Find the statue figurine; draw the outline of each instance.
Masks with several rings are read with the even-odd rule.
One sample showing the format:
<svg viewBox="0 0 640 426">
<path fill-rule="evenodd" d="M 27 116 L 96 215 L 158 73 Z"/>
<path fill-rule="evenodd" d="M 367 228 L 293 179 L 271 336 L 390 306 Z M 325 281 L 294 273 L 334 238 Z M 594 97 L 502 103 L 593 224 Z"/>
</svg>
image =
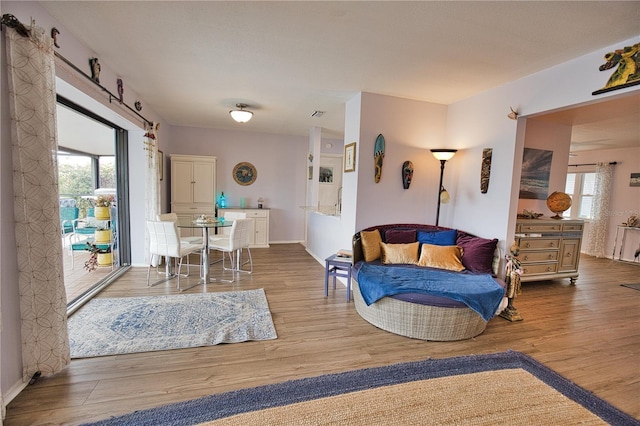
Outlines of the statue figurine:
<svg viewBox="0 0 640 426">
<path fill-rule="evenodd" d="M 498 315 L 510 321 L 521 321 L 523 319 L 517 309 L 513 304 L 513 299 L 521 293 L 521 276 L 522 272 L 521 267 L 521 263 L 517 257 L 519 254 L 520 249 L 517 243 L 514 241 L 510 248 L 510 252 L 504 257 L 507 259 L 505 279 L 507 286 L 505 295 L 508 299 L 508 306 Z"/>
</svg>

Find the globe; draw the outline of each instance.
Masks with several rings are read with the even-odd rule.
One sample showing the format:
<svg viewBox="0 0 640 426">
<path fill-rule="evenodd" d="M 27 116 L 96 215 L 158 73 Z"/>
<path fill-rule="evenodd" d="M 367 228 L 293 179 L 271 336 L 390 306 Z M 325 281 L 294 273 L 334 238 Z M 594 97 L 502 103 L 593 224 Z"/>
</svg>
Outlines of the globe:
<svg viewBox="0 0 640 426">
<path fill-rule="evenodd" d="M 562 218 L 561 213 L 565 211 L 571 207 L 572 203 L 571 197 L 567 194 L 563 192 L 558 192 L 556 191 L 549 195 L 546 201 L 548 207 L 553 213 L 557 214 L 551 218 L 557 219 Z"/>
</svg>

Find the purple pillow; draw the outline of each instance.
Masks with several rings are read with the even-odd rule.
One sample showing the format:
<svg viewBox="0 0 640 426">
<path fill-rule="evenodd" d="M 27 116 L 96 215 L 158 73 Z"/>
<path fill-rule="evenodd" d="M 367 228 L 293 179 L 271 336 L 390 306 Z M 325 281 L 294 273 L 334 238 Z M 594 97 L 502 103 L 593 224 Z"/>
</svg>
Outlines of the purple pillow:
<svg viewBox="0 0 640 426">
<path fill-rule="evenodd" d="M 473 237 L 468 235 L 464 235 L 457 239 L 457 245 L 463 248 L 462 262 L 466 269 L 472 272 L 494 274 L 492 267 L 494 255 L 497 245 L 499 239 L 493 239 L 491 240 L 478 237 Z"/>
<path fill-rule="evenodd" d="M 456 245 L 457 230 L 453 229 L 454 230 L 438 231 L 418 231 L 417 236 L 417 241 L 421 243 L 444 246 L 449 246 Z"/>
<path fill-rule="evenodd" d="M 385 242 L 389 244 L 404 244 L 416 242 L 416 229 L 411 229 L 409 230 L 387 230 L 385 233 Z"/>
</svg>

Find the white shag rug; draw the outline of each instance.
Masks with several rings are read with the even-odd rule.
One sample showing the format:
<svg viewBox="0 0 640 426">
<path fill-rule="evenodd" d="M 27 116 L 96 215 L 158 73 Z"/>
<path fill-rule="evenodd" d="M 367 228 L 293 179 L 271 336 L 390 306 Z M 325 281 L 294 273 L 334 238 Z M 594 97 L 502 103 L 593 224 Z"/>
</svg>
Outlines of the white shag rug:
<svg viewBox="0 0 640 426">
<path fill-rule="evenodd" d="M 242 291 L 126 298 L 97 298 L 89 302 L 68 319 L 71 358 L 79 358 L 195 347 L 255 340 L 268 340 L 277 338 L 264 289 Z"/>
</svg>

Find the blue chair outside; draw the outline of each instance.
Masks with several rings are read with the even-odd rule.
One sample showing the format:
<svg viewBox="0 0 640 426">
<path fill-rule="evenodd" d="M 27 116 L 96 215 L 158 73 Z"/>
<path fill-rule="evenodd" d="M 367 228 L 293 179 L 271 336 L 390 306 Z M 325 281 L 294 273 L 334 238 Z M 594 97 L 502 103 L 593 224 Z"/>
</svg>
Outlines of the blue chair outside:
<svg viewBox="0 0 640 426">
<path fill-rule="evenodd" d="M 69 237 L 69 241 L 74 234 L 74 222 L 78 219 L 79 213 L 79 209 L 76 207 L 60 207 L 61 233 L 63 237 Z"/>
<path fill-rule="evenodd" d="M 94 214 L 94 208 L 87 208 L 87 217 L 85 218 L 75 220 L 73 228 L 76 235 L 94 235 L 97 229 L 97 225 L 96 220 Z"/>
</svg>

